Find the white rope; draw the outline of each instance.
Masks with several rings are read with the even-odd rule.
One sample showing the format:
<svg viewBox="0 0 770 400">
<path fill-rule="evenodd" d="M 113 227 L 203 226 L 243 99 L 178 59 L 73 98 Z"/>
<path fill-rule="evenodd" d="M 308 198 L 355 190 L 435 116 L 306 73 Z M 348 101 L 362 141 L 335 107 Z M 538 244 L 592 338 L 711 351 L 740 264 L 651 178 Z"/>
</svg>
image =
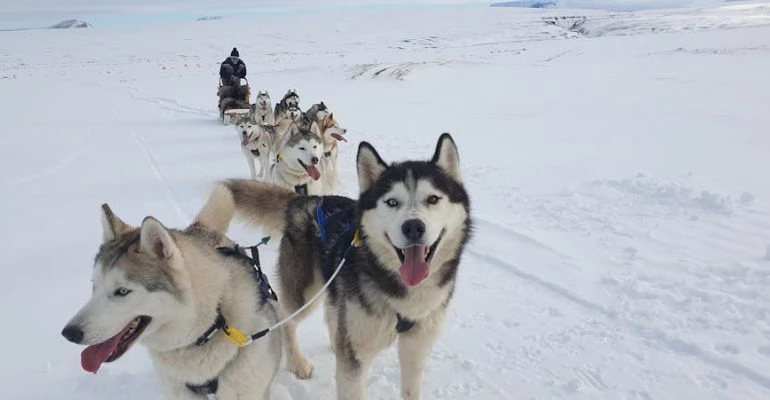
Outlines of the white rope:
<svg viewBox="0 0 770 400">
<path fill-rule="evenodd" d="M 301 312 L 312 304 L 326 289 L 336 277 L 340 271 L 346 260 L 344 257 L 340 262 L 332 275 L 329 279 L 319 291 L 308 301 L 301 307 L 293 313 L 277 323 L 267 329 L 271 331 L 283 325 L 295 317 Z"/>
</svg>

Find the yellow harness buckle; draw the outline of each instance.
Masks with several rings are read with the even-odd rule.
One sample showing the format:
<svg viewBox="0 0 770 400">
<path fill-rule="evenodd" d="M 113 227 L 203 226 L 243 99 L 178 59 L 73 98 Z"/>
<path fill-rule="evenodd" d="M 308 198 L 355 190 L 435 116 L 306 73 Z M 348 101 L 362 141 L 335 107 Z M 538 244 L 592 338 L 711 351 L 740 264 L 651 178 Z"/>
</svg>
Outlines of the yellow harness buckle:
<svg viewBox="0 0 770 400">
<path fill-rule="evenodd" d="M 230 327 L 226 327 L 224 330 L 225 336 L 231 341 L 240 347 L 246 346 L 251 342 L 251 338 L 236 328 Z"/>
<path fill-rule="evenodd" d="M 363 244 L 363 242 L 360 235 L 360 230 L 357 230 L 354 235 L 354 237 L 351 243 L 352 246 L 357 247 L 361 247 Z"/>
</svg>

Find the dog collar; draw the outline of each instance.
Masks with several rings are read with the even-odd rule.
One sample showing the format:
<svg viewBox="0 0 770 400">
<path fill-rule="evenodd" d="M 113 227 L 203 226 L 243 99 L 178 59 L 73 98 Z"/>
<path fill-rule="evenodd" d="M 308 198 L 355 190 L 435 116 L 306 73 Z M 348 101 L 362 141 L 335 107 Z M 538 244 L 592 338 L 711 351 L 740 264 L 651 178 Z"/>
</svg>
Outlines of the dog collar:
<svg viewBox="0 0 770 400">
<path fill-rule="evenodd" d="M 404 317 L 399 313 L 397 313 L 397 318 L 396 331 L 399 333 L 403 333 L 408 331 L 415 325 L 415 321 L 411 320 L 408 319 Z"/>
<path fill-rule="evenodd" d="M 295 185 L 294 189 L 296 193 L 302 196 L 307 196 L 308 194 L 308 189 L 307 184 L 303 184 L 301 185 Z"/>
<path fill-rule="evenodd" d="M 201 385 L 189 384 L 191 383 L 186 383 L 185 386 L 194 393 L 200 395 L 210 396 L 214 396 L 218 389 L 218 378 L 214 378 Z"/>
<path fill-rule="evenodd" d="M 328 152 L 324 152 L 324 156 L 328 158 L 329 157 L 330 157 L 332 152 L 330 151 L 326 151 Z"/>
<path fill-rule="evenodd" d="M 210 341 L 214 334 L 221 330 L 225 329 L 227 325 L 224 317 L 221 311 L 221 307 L 219 305 L 217 308 L 217 315 L 215 320 L 213 324 L 196 340 L 195 345 L 200 347 L 206 344 Z"/>
</svg>

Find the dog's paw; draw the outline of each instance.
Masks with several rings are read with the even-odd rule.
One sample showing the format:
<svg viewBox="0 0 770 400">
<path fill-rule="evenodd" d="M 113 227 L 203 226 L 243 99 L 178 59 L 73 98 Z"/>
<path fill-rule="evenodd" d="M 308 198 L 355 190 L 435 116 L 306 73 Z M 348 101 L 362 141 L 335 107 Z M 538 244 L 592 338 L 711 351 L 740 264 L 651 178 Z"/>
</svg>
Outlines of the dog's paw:
<svg viewBox="0 0 770 400">
<path fill-rule="evenodd" d="M 294 361 L 293 365 L 289 369 L 298 379 L 305 380 L 312 378 L 313 366 L 306 359 L 302 358 Z"/>
</svg>

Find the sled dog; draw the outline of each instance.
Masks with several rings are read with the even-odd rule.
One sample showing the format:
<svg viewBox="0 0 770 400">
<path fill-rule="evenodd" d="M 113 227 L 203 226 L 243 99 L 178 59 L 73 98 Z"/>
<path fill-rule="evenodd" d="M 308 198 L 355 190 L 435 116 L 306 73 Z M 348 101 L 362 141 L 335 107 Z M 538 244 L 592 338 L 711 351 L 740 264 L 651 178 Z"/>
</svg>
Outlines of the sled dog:
<svg viewBox="0 0 770 400">
<path fill-rule="evenodd" d="M 296 92 L 296 89 L 292 89 L 287 91 L 280 101 L 276 105 L 274 111 L 274 118 L 277 123 L 282 119 L 286 118 L 287 111 L 291 107 L 299 107 L 299 96 Z"/>
<path fill-rule="evenodd" d="M 241 149 L 249 167 L 252 179 L 265 176 L 265 171 L 270 168 L 270 154 L 274 151 L 275 143 L 275 128 L 271 126 L 262 126 L 251 118 L 242 118 L 235 127 L 241 139 Z M 260 165 L 259 173 L 257 173 L 254 163 L 258 158 Z"/>
<path fill-rule="evenodd" d="M 286 189 L 258 181 L 230 180 L 222 183 L 212 192 L 207 207 L 220 210 L 268 230 L 278 229 L 282 232 L 277 269 L 280 289 L 278 293 L 283 311 L 292 313 L 306 303 L 327 281 L 344 258 L 341 270 L 326 291 L 325 317 L 336 358 L 337 399 L 364 399 L 367 372 L 376 356 L 398 339 L 398 351 L 401 374 L 401 394 L 404 399 L 420 399 L 421 375 L 432 348 L 439 336 L 453 295 L 461 256 L 472 231 L 469 197 L 462 182 L 458 151 L 450 135 L 444 133 L 439 139 L 432 159 L 425 161 L 408 161 L 386 164 L 371 144 L 363 142 L 358 146 L 357 161 L 360 195 L 358 200 L 337 196 L 299 196 Z M 285 325 L 284 340 L 288 369 L 302 380 L 312 376 L 312 367 L 299 348 L 296 323 L 308 316 L 314 307 L 307 307 L 294 322 Z"/>
<path fill-rule="evenodd" d="M 319 168 L 320 159 L 323 155 L 323 141 L 316 133 L 292 124 L 285 133 L 276 155 L 276 160 L 271 166 L 269 173 L 268 182 L 293 190 L 298 193 L 309 195 L 320 195 L 322 191 L 321 172 Z"/>
<path fill-rule="evenodd" d="M 330 114 L 331 112 L 324 103 L 322 100 L 320 103 L 313 104 L 305 113 L 311 122 L 318 122 L 322 120 Z"/>
<path fill-rule="evenodd" d="M 338 159 L 339 151 L 338 142 L 343 141 L 347 141 L 344 136 L 346 133 L 346 129 L 340 127 L 339 123 L 334 118 L 331 112 L 314 125 L 324 142 L 324 152 L 321 161 L 321 167 L 323 191 L 323 195 L 332 195 L 337 194 L 338 174 Z"/>
<path fill-rule="evenodd" d="M 308 125 L 306 122 L 303 114 L 299 107 L 294 106 L 290 106 L 286 111 L 284 118 L 277 120 L 276 130 L 276 140 L 274 144 L 274 151 L 276 154 L 288 138 L 286 134 L 290 127 L 295 126 L 298 128 L 303 128 L 308 129 Z"/>
<path fill-rule="evenodd" d="M 215 392 L 217 399 L 267 399 L 282 359 L 282 335 L 278 332 L 269 333 L 246 347 L 235 345 L 223 332 L 225 325 L 249 333 L 266 329 L 277 322 L 280 308 L 270 295 L 266 279 L 257 273 L 249 258 L 242 254 L 225 235 L 231 219 L 213 204 L 205 206 L 192 224 L 183 230 L 168 228 L 151 216 L 146 217 L 139 227 L 130 226 L 114 214 L 107 204 L 102 206 L 103 241 L 96 255 L 92 276 L 93 288 L 90 298 L 65 326 L 61 334 L 71 342 L 86 346 L 81 355 L 82 369 L 95 374 L 103 364 L 116 361 L 136 343 L 142 343 L 148 349 L 167 399 L 198 399 Z"/>
<path fill-rule="evenodd" d="M 252 107 L 252 112 L 254 120 L 259 124 L 265 126 L 271 126 L 275 125 L 275 119 L 271 99 L 267 91 L 259 91 L 255 102 Z"/>
</svg>

